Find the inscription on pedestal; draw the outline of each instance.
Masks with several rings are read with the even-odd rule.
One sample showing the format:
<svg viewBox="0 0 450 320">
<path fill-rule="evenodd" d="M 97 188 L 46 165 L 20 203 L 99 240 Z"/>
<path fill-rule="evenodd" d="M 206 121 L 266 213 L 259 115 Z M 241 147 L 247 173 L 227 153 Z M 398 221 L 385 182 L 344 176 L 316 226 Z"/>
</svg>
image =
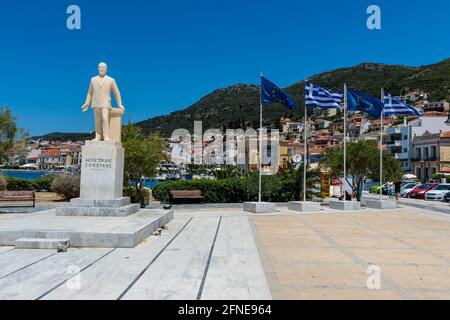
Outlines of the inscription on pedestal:
<svg viewBox="0 0 450 320">
<path fill-rule="evenodd" d="M 83 164 L 83 168 L 90 168 L 96 170 L 103 170 L 112 169 L 112 165 L 113 159 L 111 158 L 88 158 L 84 160 Z"/>
</svg>

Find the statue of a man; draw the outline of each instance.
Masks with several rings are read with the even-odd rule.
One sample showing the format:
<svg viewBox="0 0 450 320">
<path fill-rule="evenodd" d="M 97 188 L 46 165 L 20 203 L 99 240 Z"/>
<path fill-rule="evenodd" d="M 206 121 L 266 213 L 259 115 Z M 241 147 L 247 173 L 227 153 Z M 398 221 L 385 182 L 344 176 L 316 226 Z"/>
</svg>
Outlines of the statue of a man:
<svg viewBox="0 0 450 320">
<path fill-rule="evenodd" d="M 111 100 L 111 91 L 113 92 L 119 108 L 123 111 L 126 111 L 122 104 L 121 96 L 117 85 L 114 79 L 108 76 L 107 75 L 107 65 L 103 62 L 98 65 L 98 76 L 93 77 L 90 82 L 90 86 L 86 100 L 82 108 L 83 112 L 87 111 L 92 101 L 92 108 L 94 112 L 95 122 L 95 127 L 96 135 L 94 141 L 110 141 L 109 128 L 110 130 L 110 110 L 112 109 Z"/>
</svg>

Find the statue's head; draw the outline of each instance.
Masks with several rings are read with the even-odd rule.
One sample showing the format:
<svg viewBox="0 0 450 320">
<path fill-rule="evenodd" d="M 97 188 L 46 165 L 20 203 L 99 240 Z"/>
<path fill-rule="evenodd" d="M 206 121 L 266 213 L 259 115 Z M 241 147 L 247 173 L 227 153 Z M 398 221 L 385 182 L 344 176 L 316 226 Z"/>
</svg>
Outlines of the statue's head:
<svg viewBox="0 0 450 320">
<path fill-rule="evenodd" d="M 100 77 L 104 77 L 106 75 L 107 71 L 107 67 L 106 63 L 102 62 L 100 64 L 99 62 L 98 69 L 98 73 Z"/>
</svg>

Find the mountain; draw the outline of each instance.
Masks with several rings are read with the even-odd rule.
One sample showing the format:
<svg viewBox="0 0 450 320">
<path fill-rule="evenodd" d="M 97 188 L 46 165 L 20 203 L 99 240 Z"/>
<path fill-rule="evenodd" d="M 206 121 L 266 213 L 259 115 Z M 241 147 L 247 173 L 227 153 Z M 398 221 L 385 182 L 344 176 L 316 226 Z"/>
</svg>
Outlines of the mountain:
<svg viewBox="0 0 450 320">
<path fill-rule="evenodd" d="M 94 135 L 93 133 L 70 133 L 54 132 L 45 135 L 39 136 L 30 137 L 31 140 L 38 140 L 38 139 L 50 141 L 82 141 L 90 139 L 93 139 Z"/>
<path fill-rule="evenodd" d="M 347 83 L 349 87 L 380 97 L 380 89 L 384 88 L 394 95 L 401 95 L 413 90 L 419 89 L 429 93 L 429 100 L 445 100 L 450 101 L 450 58 L 436 64 L 418 67 L 369 63 L 362 63 L 356 66 L 348 68 L 343 68 L 323 73 L 310 77 L 309 81 L 333 91 L 343 91 L 343 84 Z M 147 133 L 158 131 L 167 137 L 177 128 L 183 128 L 193 131 L 193 120 L 202 120 L 204 130 L 208 128 L 245 128 L 249 126 L 255 128 L 259 127 L 259 86 L 253 85 L 238 84 L 227 88 L 216 90 L 186 109 L 174 112 L 168 115 L 160 116 L 137 123 Z M 293 97 L 299 107 L 297 111 L 291 111 L 278 104 L 271 105 L 264 107 L 264 125 L 270 125 L 278 128 L 280 117 L 285 116 L 295 119 L 303 119 L 304 80 L 284 89 Z"/>
<path fill-rule="evenodd" d="M 184 128 L 189 130 L 193 130 L 194 121 L 199 120 L 203 121 L 203 129 L 214 128 L 222 129 L 227 128 L 244 128 L 251 127 L 255 128 L 259 127 L 259 86 L 244 84 L 239 84 L 226 88 L 217 90 L 207 95 L 191 106 L 185 109 L 137 123 L 146 133 L 157 131 L 161 132 L 165 136 L 170 136 L 173 131 L 178 128 Z M 283 116 L 299 116 L 298 111 L 291 111 L 277 105 L 271 105 L 264 108 L 264 124 L 273 125 Z"/>
<path fill-rule="evenodd" d="M 309 77 L 309 81 L 334 91 L 343 91 L 343 84 L 346 83 L 350 87 L 378 97 L 382 87 L 394 95 L 400 95 L 412 90 L 420 89 L 430 94 L 429 100 L 450 100 L 450 58 L 439 63 L 417 67 L 371 63 L 362 63 L 356 66 L 334 70 Z M 192 132 L 194 120 L 203 120 L 203 129 L 214 128 L 234 128 L 259 127 L 259 86 L 248 84 L 237 84 L 230 87 L 216 90 L 202 98 L 197 102 L 185 109 L 136 123 L 147 133 L 159 131 L 164 137 L 169 137 L 176 128 L 185 128 Z M 285 116 L 294 119 L 301 119 L 303 114 L 303 101 L 304 97 L 303 80 L 284 89 L 294 98 L 299 106 L 298 110 L 292 111 L 285 109 L 282 105 L 275 104 L 264 107 L 264 125 L 278 127 L 280 117 Z"/>
</svg>

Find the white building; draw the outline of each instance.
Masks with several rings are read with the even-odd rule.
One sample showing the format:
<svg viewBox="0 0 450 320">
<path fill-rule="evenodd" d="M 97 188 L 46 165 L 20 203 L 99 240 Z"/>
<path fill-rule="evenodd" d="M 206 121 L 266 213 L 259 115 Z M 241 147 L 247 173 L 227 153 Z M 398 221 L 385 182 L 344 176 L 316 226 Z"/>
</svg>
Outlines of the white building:
<svg viewBox="0 0 450 320">
<path fill-rule="evenodd" d="M 428 112 L 428 111 L 447 112 L 450 110 L 450 106 L 448 102 L 442 101 L 440 102 L 429 102 L 424 106 L 423 111 Z"/>
<path fill-rule="evenodd" d="M 330 109 L 314 108 L 313 111 L 313 116 L 318 118 L 331 117 L 336 116 L 338 111 L 334 108 Z"/>
<path fill-rule="evenodd" d="M 424 100 L 428 99 L 428 95 L 426 92 L 419 90 L 416 90 L 409 92 L 403 96 L 399 97 L 401 100 L 415 102 L 419 100 Z"/>
<path fill-rule="evenodd" d="M 401 161 L 401 167 L 404 172 L 409 173 L 413 173 L 412 162 L 413 154 L 412 145 L 412 141 L 415 136 L 421 136 L 427 131 L 430 133 L 438 133 L 441 131 L 448 131 L 449 127 L 446 122 L 449 118 L 445 115 L 439 114 L 429 114 L 411 121 L 408 123 L 398 127 L 392 127 L 387 129 L 387 147 L 388 151 Z"/>
</svg>

